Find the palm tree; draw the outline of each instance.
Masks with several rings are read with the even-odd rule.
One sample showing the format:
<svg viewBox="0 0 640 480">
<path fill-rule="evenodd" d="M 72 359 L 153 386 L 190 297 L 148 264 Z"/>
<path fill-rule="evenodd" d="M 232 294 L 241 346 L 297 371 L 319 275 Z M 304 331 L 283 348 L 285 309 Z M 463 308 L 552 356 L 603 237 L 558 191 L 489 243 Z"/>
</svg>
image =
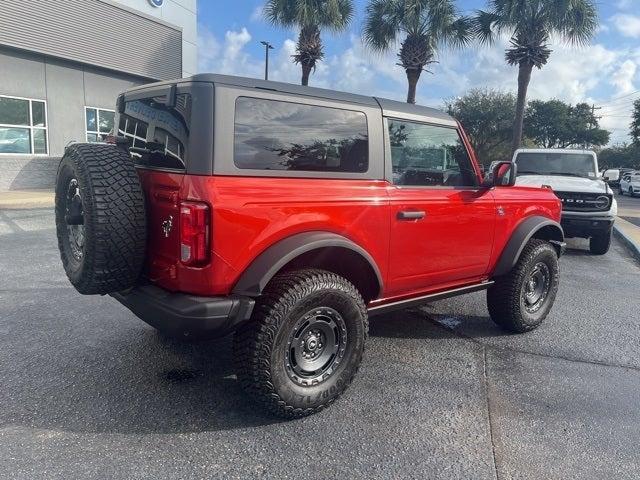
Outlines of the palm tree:
<svg viewBox="0 0 640 480">
<path fill-rule="evenodd" d="M 384 52 L 396 45 L 399 38 L 403 37 L 398 55 L 400 62 L 397 64 L 405 69 L 408 81 L 407 103 L 415 103 L 416 87 L 422 73 L 429 64 L 436 63 L 437 50 L 443 46 L 461 47 L 468 43 L 472 24 L 471 19 L 459 15 L 452 0 L 370 0 L 366 10 L 366 15 L 363 33 L 364 42 L 375 51 Z"/>
<path fill-rule="evenodd" d="M 321 28 L 327 28 L 335 32 L 343 31 L 347 28 L 353 18 L 354 8 L 352 0 L 268 0 L 264 8 L 264 15 L 269 22 L 275 25 L 283 27 L 296 27 L 300 29 L 299 37 L 294 58 L 295 63 L 300 64 L 302 68 L 302 85 L 308 85 L 310 73 L 315 70 L 317 63 L 323 59 L 324 55 L 322 42 L 320 34 Z"/>
<path fill-rule="evenodd" d="M 527 98 L 527 92 L 534 66 L 539 69 L 548 63 L 552 51 L 549 47 L 550 39 L 555 36 L 573 45 L 586 45 L 596 32 L 598 24 L 598 16 L 595 2 L 591 0 L 488 0 L 489 11 L 478 11 L 474 21 L 474 30 L 482 43 L 492 44 L 499 35 L 506 34 L 511 35 L 510 46 L 506 51 L 506 60 L 509 65 L 519 66 L 517 103 L 513 137 L 513 150 L 519 148 L 522 143 L 524 116 Z"/>
</svg>

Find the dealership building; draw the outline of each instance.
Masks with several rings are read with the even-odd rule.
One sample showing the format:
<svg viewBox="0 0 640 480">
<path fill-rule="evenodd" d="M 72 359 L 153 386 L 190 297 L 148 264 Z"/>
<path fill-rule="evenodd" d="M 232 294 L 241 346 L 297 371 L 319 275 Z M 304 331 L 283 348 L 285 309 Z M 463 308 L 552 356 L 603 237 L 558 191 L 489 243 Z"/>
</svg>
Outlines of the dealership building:
<svg viewBox="0 0 640 480">
<path fill-rule="evenodd" d="M 113 128 L 115 102 L 119 93 L 130 87 L 155 81 L 190 76 L 197 72 L 197 0 L 0 0 L 0 191 L 52 187 L 58 162 L 67 144 L 72 141 L 101 141 Z"/>
</svg>

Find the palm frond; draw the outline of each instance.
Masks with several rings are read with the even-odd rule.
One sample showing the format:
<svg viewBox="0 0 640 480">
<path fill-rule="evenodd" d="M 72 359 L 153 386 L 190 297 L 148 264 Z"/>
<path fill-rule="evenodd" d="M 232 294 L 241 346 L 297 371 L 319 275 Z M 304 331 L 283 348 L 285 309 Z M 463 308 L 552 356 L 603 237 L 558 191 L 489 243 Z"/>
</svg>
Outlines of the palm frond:
<svg viewBox="0 0 640 480">
<path fill-rule="evenodd" d="M 472 20 L 472 29 L 473 33 L 482 44 L 492 45 L 496 41 L 497 37 L 500 33 L 500 27 L 499 23 L 501 18 L 497 13 L 480 10 L 478 10 Z"/>
<path fill-rule="evenodd" d="M 467 46 L 473 38 L 473 31 L 474 23 L 473 18 L 466 16 L 462 16 L 450 24 L 444 31 L 444 43 L 454 48 L 461 48 Z"/>
<path fill-rule="evenodd" d="M 365 44 L 376 51 L 384 51 L 389 49 L 396 40 L 402 25 L 402 3 L 395 0 L 372 0 L 366 8 L 365 19 L 362 36 Z"/>
<path fill-rule="evenodd" d="M 565 40 L 574 45 L 585 45 L 592 39 L 597 30 L 599 20 L 597 8 L 594 2 L 587 0 L 565 0 L 571 4 L 562 18 L 562 24 L 555 26 Z"/>
</svg>

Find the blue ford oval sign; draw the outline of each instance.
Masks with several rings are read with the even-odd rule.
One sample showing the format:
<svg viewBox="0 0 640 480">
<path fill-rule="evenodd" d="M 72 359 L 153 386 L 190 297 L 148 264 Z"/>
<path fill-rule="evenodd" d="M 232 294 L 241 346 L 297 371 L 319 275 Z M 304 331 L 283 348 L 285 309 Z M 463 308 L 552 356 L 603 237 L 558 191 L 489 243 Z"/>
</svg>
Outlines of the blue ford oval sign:
<svg viewBox="0 0 640 480">
<path fill-rule="evenodd" d="M 152 6 L 156 7 L 160 7 L 163 5 L 164 1 L 165 0 L 149 0 L 149 2 Z"/>
</svg>

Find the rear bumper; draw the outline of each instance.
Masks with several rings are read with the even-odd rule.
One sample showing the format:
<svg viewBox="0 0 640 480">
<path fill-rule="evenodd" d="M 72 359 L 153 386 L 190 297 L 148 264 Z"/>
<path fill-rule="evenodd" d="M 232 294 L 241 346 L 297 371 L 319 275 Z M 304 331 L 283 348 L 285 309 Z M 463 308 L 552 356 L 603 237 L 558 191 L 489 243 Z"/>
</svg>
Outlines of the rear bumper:
<svg viewBox="0 0 640 480">
<path fill-rule="evenodd" d="M 562 217 L 561 224 L 565 233 L 566 237 L 571 238 L 577 237 L 582 238 L 589 238 L 595 235 L 611 232 L 616 217 L 597 215 L 592 216 L 578 215 L 572 215 L 569 213 L 563 213 Z"/>
<path fill-rule="evenodd" d="M 166 333 L 182 336 L 196 336 L 200 335 L 223 336 L 233 331 L 236 327 L 250 318 L 255 302 L 253 298 L 236 296 L 214 297 L 201 297 L 177 293 L 172 293 L 152 285 L 143 285 L 135 288 L 131 291 L 111 294 L 110 295 L 148 324 Z"/>
</svg>

